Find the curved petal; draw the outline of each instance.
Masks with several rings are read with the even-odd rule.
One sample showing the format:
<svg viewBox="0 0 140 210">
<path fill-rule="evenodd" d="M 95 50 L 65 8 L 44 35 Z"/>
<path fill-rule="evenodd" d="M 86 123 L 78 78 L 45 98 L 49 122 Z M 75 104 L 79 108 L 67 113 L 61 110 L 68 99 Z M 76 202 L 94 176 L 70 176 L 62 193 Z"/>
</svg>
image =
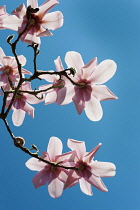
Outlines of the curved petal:
<svg viewBox="0 0 140 210">
<path fill-rule="evenodd" d="M 55 68 L 56 66 L 56 71 L 59 72 L 64 70 L 64 68 L 61 61 L 60 56 L 58 56 L 58 58 L 54 60 Z"/>
<path fill-rule="evenodd" d="M 109 80 L 115 73 L 117 68 L 117 67 L 116 63 L 112 60 L 105 60 L 99 64 L 94 71 L 90 78 L 91 82 L 95 84 L 102 84 Z"/>
<path fill-rule="evenodd" d="M 57 92 L 55 91 L 53 91 L 49 93 L 45 96 L 45 105 L 51 104 L 52 103 L 56 103 L 57 96 Z"/>
<path fill-rule="evenodd" d="M 79 182 L 79 178 L 80 178 L 77 174 L 76 172 L 71 170 L 70 172 L 69 170 L 69 175 L 65 183 L 64 189 L 68 188 L 69 186 L 69 188 L 74 186 L 75 185 Z"/>
<path fill-rule="evenodd" d="M 97 64 L 97 58 L 96 57 L 94 58 L 89 62 L 82 68 L 83 75 L 82 78 L 88 80 L 91 75 L 94 71 L 97 66 L 98 62 Z"/>
<path fill-rule="evenodd" d="M 102 117 L 103 113 L 101 105 L 99 101 L 92 95 L 91 96 L 90 100 L 86 101 L 85 99 L 85 112 L 88 118 L 92 121 L 99 121 Z"/>
<path fill-rule="evenodd" d="M 34 158 L 30 158 L 25 164 L 27 168 L 28 168 L 33 171 L 40 171 L 45 168 L 46 164 L 46 163 L 43 162 L 38 160 L 39 159 Z"/>
<path fill-rule="evenodd" d="M 18 18 L 23 19 L 23 18 L 26 14 L 26 10 L 27 10 L 24 4 L 22 4 L 18 7 L 13 11 L 12 10 L 12 14 L 13 14 L 18 17 Z"/>
<path fill-rule="evenodd" d="M 13 15 L 11 16 L 11 15 L 3 19 L 3 25 L 2 23 L 3 27 L 4 27 L 8 29 L 15 30 L 13 31 L 18 31 L 19 29 L 19 27 L 21 27 L 23 20 L 24 19 L 19 19 L 17 16 Z"/>
<path fill-rule="evenodd" d="M 41 98 L 42 94 L 38 94 L 37 97 L 33 95 L 30 94 L 26 94 L 26 101 L 31 104 L 38 104 L 38 103 L 41 103 L 42 101 L 44 101 L 44 97 L 42 99 L 38 99 L 38 98 Z M 38 98 L 37 98 L 38 97 Z"/>
<path fill-rule="evenodd" d="M 4 57 L 6 56 L 2 48 L 0 46 L 0 63 L 1 65 L 5 65 L 5 61 L 4 63 L 3 58 Z"/>
<path fill-rule="evenodd" d="M 23 123 L 25 116 L 25 112 L 21 109 L 16 109 L 13 111 L 12 118 L 13 123 L 15 126 L 19 126 Z"/>
<path fill-rule="evenodd" d="M 58 0 L 49 0 L 45 2 L 44 1 L 44 5 L 43 3 L 39 8 L 39 11 L 35 14 L 41 19 L 42 19 L 44 15 L 56 5 L 59 3 Z"/>
<path fill-rule="evenodd" d="M 60 197 L 62 194 L 64 186 L 64 183 L 57 178 L 55 178 L 55 180 L 54 178 L 48 186 L 48 191 L 51 197 L 56 198 Z"/>
<path fill-rule="evenodd" d="M 95 155 L 98 150 L 102 144 L 100 142 L 94 149 L 87 153 L 84 157 L 84 162 L 85 162 L 89 164 Z"/>
<path fill-rule="evenodd" d="M 33 8 L 38 8 L 38 0 L 27 0 L 27 6 L 31 6 Z"/>
<path fill-rule="evenodd" d="M 55 162 L 55 156 L 57 155 L 61 155 L 62 153 L 62 145 L 63 147 L 61 140 L 59 138 L 55 137 L 51 137 L 48 145 L 47 151 L 49 154 L 51 160 Z"/>
<path fill-rule="evenodd" d="M 87 195 L 91 195 L 89 196 L 93 195 L 91 187 L 91 184 L 87 182 L 84 178 L 81 178 L 79 181 L 81 191 Z"/>
<path fill-rule="evenodd" d="M 87 182 L 88 182 L 95 187 L 104 192 L 107 192 L 108 190 L 102 181 L 100 177 L 98 177 L 93 174 L 92 175 L 89 171 L 90 175 L 90 177 L 89 175 L 87 179 L 86 177 Z"/>
<path fill-rule="evenodd" d="M 67 65 L 69 68 L 72 67 L 76 69 L 77 70 L 76 73 L 76 78 L 78 75 L 78 78 L 81 78 L 82 76 L 82 72 L 81 68 L 84 67 L 84 63 L 81 56 L 78 52 L 72 51 L 68 52 L 67 52 L 65 57 L 65 61 Z"/>
<path fill-rule="evenodd" d="M 91 85 L 92 91 L 93 89 L 92 93 L 97 100 L 99 101 L 110 100 L 114 99 L 118 99 L 118 97 L 113 94 L 107 87 L 106 85 Z"/>
<path fill-rule="evenodd" d="M 75 94 L 73 98 L 71 99 L 73 100 L 78 113 L 79 114 L 81 114 L 83 109 L 85 108 L 84 92 L 82 89 L 81 87 L 81 89 L 76 87 L 75 88 Z"/>
<path fill-rule="evenodd" d="M 65 183 L 68 177 L 68 172 L 65 168 L 65 170 L 61 169 L 61 171 L 58 177 L 60 181 L 63 181 L 61 182 Z"/>
<path fill-rule="evenodd" d="M 34 118 L 34 107 L 33 107 L 27 103 L 25 103 L 25 105 L 22 109 L 33 118 Z"/>
<path fill-rule="evenodd" d="M 49 13 L 44 16 L 42 20 L 42 26 L 48 29 L 54 30 L 60 28 L 63 24 L 63 14 L 59 11 L 54 11 L 56 12 Z"/>
<path fill-rule="evenodd" d="M 59 105 L 64 105 L 68 104 L 72 102 L 72 99 L 74 95 L 75 91 L 74 90 L 74 86 L 69 86 L 71 87 L 64 87 L 60 89 L 57 93 L 57 98 L 56 103 Z"/>
<path fill-rule="evenodd" d="M 116 171 L 116 166 L 112 163 L 108 162 L 104 162 L 94 161 L 90 164 L 91 170 L 91 172 L 100 177 L 110 177 L 115 176 L 116 172 L 115 169 Z"/>
<path fill-rule="evenodd" d="M 68 139 L 67 146 L 68 144 L 68 146 L 71 150 L 75 150 L 80 160 L 81 159 L 82 160 L 86 152 L 85 142 L 81 141 L 77 141 L 72 139 Z"/>
<path fill-rule="evenodd" d="M 48 82 L 56 82 L 58 79 L 57 75 L 51 74 L 53 75 L 48 74 L 43 74 L 39 76 L 39 78 L 44 79 Z M 38 72 L 45 72 L 43 73 L 47 72 L 45 71 L 38 70 Z M 48 73 L 51 72 L 50 73 L 53 72 L 55 71 L 51 70 L 49 71 L 47 71 Z"/>
<path fill-rule="evenodd" d="M 52 36 L 53 34 L 47 29 L 42 32 L 37 34 L 37 37 Z"/>
<path fill-rule="evenodd" d="M 46 184 L 49 180 L 50 175 L 49 171 L 51 171 L 49 169 L 45 169 L 40 171 L 33 177 L 32 181 L 33 183 L 35 188 L 37 188 L 41 186 Z"/>
</svg>

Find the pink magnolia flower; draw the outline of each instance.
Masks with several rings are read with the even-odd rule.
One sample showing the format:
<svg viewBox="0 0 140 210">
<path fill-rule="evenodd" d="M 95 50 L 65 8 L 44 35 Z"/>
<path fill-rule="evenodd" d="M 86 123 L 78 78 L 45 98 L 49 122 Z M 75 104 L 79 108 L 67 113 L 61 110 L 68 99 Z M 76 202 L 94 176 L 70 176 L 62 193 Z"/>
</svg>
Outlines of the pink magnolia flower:
<svg viewBox="0 0 140 210">
<path fill-rule="evenodd" d="M 37 188 L 43 185 L 48 184 L 48 190 L 51 197 L 56 198 L 60 197 L 62 194 L 64 186 L 64 184 L 68 176 L 68 170 L 55 166 L 45 163 L 35 158 L 30 158 L 26 163 L 26 165 L 29 169 L 34 171 L 38 171 L 38 172 L 34 177 L 32 180 L 33 184 L 34 184 L 35 188 Z M 42 158 L 47 161 L 51 162 L 57 165 L 57 164 L 65 166 L 71 166 L 70 162 L 68 161 L 71 161 L 70 158 L 72 154 L 72 152 L 67 152 L 69 153 L 62 154 L 62 143 L 60 139 L 56 137 L 51 137 L 48 145 L 47 152 L 44 152 L 43 151 L 41 159 Z"/>
<path fill-rule="evenodd" d="M 71 83 L 71 85 L 66 86 L 59 91 L 58 94 L 56 104 L 61 105 L 68 103 L 72 97 L 72 99 L 76 107 L 78 114 L 81 114 L 83 109 L 84 109 L 86 114 L 89 119 L 93 121 L 97 121 L 101 119 L 103 114 L 102 108 L 100 102 L 100 101 L 112 99 L 117 99 L 117 97 L 105 86 L 107 85 L 99 85 L 104 83 L 110 79 L 114 74 L 116 70 L 116 63 L 112 60 L 105 60 L 98 65 L 97 62 L 97 58 L 92 59 L 89 63 L 85 65 L 80 54 L 76 52 L 72 51 L 67 53 L 65 57 L 65 61 L 68 66 L 68 68 L 72 67 L 76 69 L 76 73 L 73 79 L 76 83 L 84 85 L 80 87 L 75 85 L 74 87 Z"/>
<path fill-rule="evenodd" d="M 10 15 L 6 12 L 6 6 L 4 5 L 5 6 L 1 6 L 0 9 L 0 29 L 5 29 L 2 25 L 2 20 L 8 16 Z"/>
<path fill-rule="evenodd" d="M 66 183 L 65 184 L 65 188 L 74 186 L 76 184 L 79 182 L 81 191 L 86 194 L 88 195 L 92 195 L 92 191 L 91 186 L 92 185 L 102 191 L 108 191 L 106 187 L 102 181 L 100 177 L 111 177 L 115 175 L 115 170 L 116 168 L 114 164 L 113 163 L 105 162 L 101 162 L 93 160 L 93 158 L 98 150 L 100 148 L 101 144 L 97 145 L 94 149 L 89 152 L 86 152 L 86 150 L 85 143 L 81 141 L 78 141 L 70 139 L 68 141 L 68 146 L 71 150 L 76 151 L 75 162 L 75 167 L 79 168 L 79 170 L 77 171 L 71 171 L 71 175 L 70 173 Z"/>
<path fill-rule="evenodd" d="M 33 107 L 29 104 L 37 104 L 43 101 L 44 101 L 44 96 L 41 100 L 36 97 L 33 95 L 29 94 L 25 92 L 26 93 L 19 93 L 17 94 L 15 99 L 12 105 L 11 109 L 13 110 L 12 119 L 14 125 L 16 126 L 20 126 L 23 122 L 25 117 L 25 113 L 29 114 L 33 119 L 34 117 L 34 107 Z M 32 91 L 30 86 L 30 82 L 28 82 L 21 85 L 20 90 L 28 91 Z M 8 107 L 12 99 L 13 95 L 13 93 L 10 93 L 8 99 L 6 103 L 6 107 Z M 41 95 L 38 96 L 41 97 Z"/>
<path fill-rule="evenodd" d="M 46 91 L 47 94 L 45 98 L 45 104 L 48 105 L 46 104 L 56 103 L 57 99 L 57 96 L 60 89 L 64 87 L 69 85 L 70 86 L 71 86 L 71 82 L 64 76 L 61 76 L 61 80 L 60 81 L 60 76 L 58 75 L 50 75 L 47 74 L 39 76 L 41 79 L 45 79 L 48 82 L 53 82 L 55 87 L 48 91 Z M 54 61 L 56 69 L 56 72 L 59 72 L 64 70 L 64 68 L 61 61 L 60 57 L 59 57 L 55 60 Z M 50 87 L 51 87 L 53 86 L 49 84 L 47 85 L 43 85 L 39 87 L 40 90 L 44 90 Z M 72 98 L 68 97 L 69 101 L 65 102 L 68 103 L 72 102 Z M 66 94 L 64 92 L 64 88 L 63 90 L 63 95 Z M 62 96 L 62 97 L 63 99 L 64 97 Z M 53 72 L 55 71 L 50 71 Z M 63 103 L 64 105 L 64 100 Z M 59 88 L 56 88 L 57 87 Z M 68 92 L 67 93 L 68 95 Z"/>
<path fill-rule="evenodd" d="M 9 82 L 9 78 L 12 83 L 13 83 L 17 82 L 19 79 L 19 75 L 17 63 L 15 58 L 10 56 L 6 56 L 1 47 L 0 49 L 0 71 L 3 73 L 0 73 L 0 87 L 2 87 L 4 91 L 6 90 L 10 90 L 11 88 Z M 23 55 L 19 55 L 18 57 L 19 61 L 23 67 L 26 63 L 26 59 Z M 25 74 L 29 74 L 31 75 L 32 73 L 22 68 L 22 73 Z"/>
<path fill-rule="evenodd" d="M 39 10 L 38 12 L 34 13 L 31 14 L 31 17 L 30 24 L 27 31 L 22 35 L 21 40 L 30 44 L 35 43 L 40 44 L 40 37 L 53 35 L 51 34 L 49 30 L 54 30 L 61 27 L 63 24 L 63 16 L 61 12 L 57 11 L 50 13 L 48 13 L 50 9 L 51 9 L 60 2 L 57 1 L 59 0 L 49 0 L 40 6 L 38 6 L 38 1 L 36 0 L 27 0 L 27 7 L 30 6 L 33 8 L 38 8 Z M 12 12 L 13 16 L 10 16 L 2 20 L 3 27 L 13 30 L 17 31 L 20 33 L 23 31 L 28 21 L 26 14 L 27 9 L 25 5 L 23 4 L 22 4 Z"/>
</svg>

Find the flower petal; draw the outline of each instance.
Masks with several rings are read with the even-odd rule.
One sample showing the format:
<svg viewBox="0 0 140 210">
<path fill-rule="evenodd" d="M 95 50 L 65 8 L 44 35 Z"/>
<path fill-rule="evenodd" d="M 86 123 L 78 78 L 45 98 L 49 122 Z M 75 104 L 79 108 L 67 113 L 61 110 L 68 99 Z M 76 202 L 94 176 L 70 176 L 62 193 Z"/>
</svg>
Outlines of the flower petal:
<svg viewBox="0 0 140 210">
<path fill-rule="evenodd" d="M 89 164 L 95 155 L 98 150 L 102 144 L 100 142 L 94 149 L 87 153 L 84 157 L 84 162 L 87 162 Z"/>
<path fill-rule="evenodd" d="M 82 79 L 84 79 L 88 80 L 91 75 L 94 71 L 97 66 L 97 58 L 93 58 L 92 60 L 85 65 L 82 69 L 83 74 Z"/>
<path fill-rule="evenodd" d="M 103 113 L 101 105 L 99 101 L 92 95 L 91 96 L 90 100 L 87 101 L 86 98 L 87 97 L 85 93 L 85 112 L 88 118 L 92 121 L 99 121 L 102 117 Z"/>
<path fill-rule="evenodd" d="M 43 23 L 42 26 L 48 29 L 54 30 L 60 28 L 63 24 L 63 14 L 59 11 L 54 11 L 56 12 L 49 13 L 44 16 L 42 20 Z"/>
<path fill-rule="evenodd" d="M 57 92 L 55 91 L 53 91 L 49 93 L 45 96 L 45 105 L 51 104 L 52 103 L 56 103 L 57 96 Z"/>
<path fill-rule="evenodd" d="M 33 118 L 34 118 L 34 107 L 33 107 L 27 103 L 25 103 L 24 107 L 22 109 Z"/>
<path fill-rule="evenodd" d="M 12 118 L 13 123 L 15 126 L 19 126 L 23 123 L 25 116 L 25 111 L 24 111 L 21 109 L 16 109 L 13 111 Z"/>
<path fill-rule="evenodd" d="M 18 31 L 19 27 L 21 27 L 23 20 L 24 19 L 19 19 L 17 16 L 13 15 L 11 17 L 11 15 L 3 19 L 3 27 L 4 27 L 8 29 L 15 30 L 13 31 Z"/>
<path fill-rule="evenodd" d="M 36 171 L 40 171 L 45 168 L 46 165 L 47 164 L 35 158 L 30 158 L 25 164 L 27 168 L 29 168 L 31 170 Z"/>
<path fill-rule="evenodd" d="M 118 97 L 113 94 L 107 87 L 106 85 L 93 85 L 91 86 L 93 91 L 92 92 L 92 93 L 94 96 L 98 101 L 109 100 L 114 99 L 118 99 Z"/>
<path fill-rule="evenodd" d="M 0 63 L 1 65 L 5 65 L 5 61 L 4 63 L 3 58 L 4 57 L 6 56 L 2 48 L 0 46 Z"/>
<path fill-rule="evenodd" d="M 55 156 L 57 155 L 61 155 L 62 153 L 62 143 L 60 139 L 56 137 L 51 137 L 48 145 L 47 151 L 49 154 L 51 161 L 54 161 L 55 163 Z"/>
<path fill-rule="evenodd" d="M 34 185 L 35 188 L 37 188 L 43 185 L 44 185 L 49 181 L 50 173 L 49 174 L 50 169 L 45 169 L 40 171 L 33 177 L 32 181 Z"/>
<path fill-rule="evenodd" d="M 85 106 L 84 93 L 82 89 L 75 87 L 75 94 L 73 98 L 72 99 L 74 102 L 76 109 L 79 115 L 80 113 L 81 115 L 83 108 L 84 110 Z"/>
<path fill-rule="evenodd" d="M 60 56 L 58 56 L 58 58 L 54 60 L 55 68 L 56 66 L 56 71 L 59 72 L 64 70 L 64 68 L 61 61 Z"/>
<path fill-rule="evenodd" d="M 27 0 L 27 6 L 31 6 L 33 8 L 38 8 L 38 0 Z"/>
<path fill-rule="evenodd" d="M 35 14 L 41 19 L 42 19 L 44 15 L 56 5 L 59 3 L 58 0 L 49 0 L 45 2 L 39 7 L 39 11 Z"/>
<path fill-rule="evenodd" d="M 85 142 L 81 141 L 77 141 L 72 139 L 68 139 L 67 146 L 68 144 L 68 146 L 71 150 L 75 150 L 80 160 L 81 159 L 82 160 L 86 152 Z"/>
<path fill-rule="evenodd" d="M 102 84 L 109 80 L 115 73 L 117 68 L 117 67 L 116 63 L 112 60 L 105 60 L 99 64 L 94 71 L 90 78 L 91 78 L 91 82 L 95 84 Z"/>
<path fill-rule="evenodd" d="M 100 190 L 104 192 L 108 191 L 108 190 L 102 181 L 101 178 L 96 176 L 97 175 L 91 174 L 92 173 L 88 172 L 92 175 L 88 176 L 89 177 L 85 179 L 92 185 Z"/>
<path fill-rule="evenodd" d="M 91 187 L 91 184 L 87 182 L 84 178 L 81 178 L 79 181 L 81 191 L 87 195 L 91 195 L 89 196 L 93 195 Z"/>
<path fill-rule="evenodd" d="M 69 51 L 71 52 L 67 52 L 65 57 L 65 61 L 69 68 L 72 67 L 76 69 L 77 70 L 76 75 L 77 76 L 80 78 L 81 78 L 82 72 L 81 68 L 84 67 L 84 63 L 80 54 L 74 51 Z"/>
<path fill-rule="evenodd" d="M 116 172 L 116 170 L 115 172 L 116 168 L 114 164 L 109 162 L 104 162 L 94 161 L 90 164 L 91 170 L 91 172 L 100 177 L 110 177 L 115 176 Z"/>
<path fill-rule="evenodd" d="M 64 183 L 57 178 L 55 178 L 55 180 L 54 178 L 48 186 L 48 190 L 51 197 L 56 198 L 60 197 L 62 194 L 64 186 Z"/>
<path fill-rule="evenodd" d="M 26 8 L 24 4 L 22 4 L 18 7 L 13 11 L 12 10 L 12 14 L 13 14 L 19 18 L 19 19 L 23 19 L 23 18 L 26 14 L 27 9 Z M 13 16 L 12 15 L 12 17 L 13 17 Z"/>
<path fill-rule="evenodd" d="M 68 87 L 64 87 L 60 89 L 57 93 L 57 98 L 56 103 L 59 105 L 64 105 L 68 104 L 72 102 L 72 99 L 74 95 L 75 91 L 74 90 L 74 86 L 70 86 Z"/>
</svg>

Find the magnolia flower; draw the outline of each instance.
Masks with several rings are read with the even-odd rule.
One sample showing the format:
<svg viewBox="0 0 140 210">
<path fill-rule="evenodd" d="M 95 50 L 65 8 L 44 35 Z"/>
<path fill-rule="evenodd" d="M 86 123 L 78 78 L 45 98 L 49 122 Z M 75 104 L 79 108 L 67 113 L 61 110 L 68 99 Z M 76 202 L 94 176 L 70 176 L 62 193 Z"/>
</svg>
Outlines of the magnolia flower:
<svg viewBox="0 0 140 210">
<path fill-rule="evenodd" d="M 2 87 L 5 92 L 5 90 L 9 90 L 11 89 L 10 85 L 9 80 L 13 83 L 17 82 L 19 79 L 19 75 L 17 63 L 15 58 L 10 56 L 6 56 L 1 47 L 0 49 L 0 71 L 3 73 L 0 73 L 0 87 Z M 23 55 L 19 55 L 18 58 L 21 65 L 24 66 L 26 63 L 26 59 Z M 31 75 L 32 73 L 22 68 L 21 70 L 22 74 L 29 74 Z"/>
<path fill-rule="evenodd" d="M 51 75 L 45 74 L 40 76 L 38 76 L 42 79 L 44 79 L 48 82 L 53 82 L 54 84 L 52 85 L 56 88 L 49 89 L 51 90 L 46 91 L 47 94 L 45 98 L 45 102 L 46 106 L 48 104 L 55 103 L 57 101 L 57 97 L 59 90 L 65 86 L 71 86 L 71 82 L 64 76 L 61 76 L 61 80 L 59 75 Z M 59 72 L 64 70 L 64 68 L 61 61 L 61 60 L 59 56 L 54 62 L 56 68 L 56 72 Z M 53 86 L 49 84 L 47 85 L 43 85 L 39 87 L 40 90 L 44 90 Z M 69 101 L 66 102 L 68 103 L 72 102 L 72 98 L 69 97 Z M 50 71 L 53 72 L 55 71 Z M 64 100 L 63 103 L 64 105 Z M 64 92 L 63 94 L 65 94 Z"/>
<path fill-rule="evenodd" d="M 69 176 L 65 184 L 65 188 L 74 186 L 76 184 L 79 182 L 80 186 L 82 192 L 88 195 L 92 195 L 92 191 L 91 186 L 92 185 L 102 191 L 108 191 L 106 187 L 102 181 L 100 177 L 111 177 L 115 175 L 115 170 L 116 168 L 114 164 L 113 163 L 105 162 L 94 161 L 93 158 L 98 150 L 100 148 L 101 144 L 97 145 L 94 149 L 89 152 L 86 152 L 86 150 L 85 143 L 81 141 L 78 141 L 70 139 L 68 141 L 68 146 L 71 150 L 76 151 L 76 155 L 74 160 L 75 162 L 75 167 L 79 168 L 78 169 L 78 171 L 71 171 L 71 175 L 70 173 Z"/>
<path fill-rule="evenodd" d="M 18 92 L 20 93 L 17 93 L 16 97 L 12 105 L 11 109 L 13 110 L 12 119 L 14 125 L 16 126 L 20 126 L 23 122 L 25 117 L 25 113 L 28 113 L 33 119 L 34 117 L 34 106 L 33 108 L 30 104 L 36 104 L 40 103 L 40 102 L 44 101 L 44 98 L 40 99 L 36 97 L 35 96 L 25 92 L 24 93 Z M 20 90 L 27 91 L 32 91 L 30 86 L 30 82 L 28 82 L 21 85 Z M 6 107 L 8 107 L 10 105 L 13 95 L 13 93 L 11 93 L 8 95 L 8 99 L 6 103 Z M 27 103 L 31 103 L 29 104 Z"/>
<path fill-rule="evenodd" d="M 10 15 L 6 12 L 6 6 L 4 5 L 5 6 L 1 6 L 0 9 L 0 29 L 5 29 L 2 25 L 2 20 L 8 16 Z"/>
<path fill-rule="evenodd" d="M 71 161 L 70 158 L 72 154 L 72 152 L 67 152 L 69 153 L 62 154 L 62 143 L 60 139 L 56 137 L 51 137 L 48 145 L 47 152 L 43 152 L 41 158 L 47 161 L 54 163 L 54 165 L 49 164 L 41 161 L 35 158 L 30 158 L 26 163 L 26 165 L 30 170 L 37 171 L 39 172 L 33 177 L 32 181 L 34 185 L 36 189 L 37 188 L 43 185 L 48 184 L 48 190 L 51 197 L 56 198 L 60 197 L 62 194 L 64 186 L 65 181 L 66 182 L 68 175 L 69 171 L 65 169 L 60 167 L 57 167 L 57 164 L 65 166 L 71 166 L 70 161 Z"/>
<path fill-rule="evenodd" d="M 27 10 L 26 6 L 23 4 L 21 5 L 12 12 L 13 16 L 10 16 L 4 19 L 3 18 L 2 24 L 5 28 L 17 31 L 20 33 L 23 31 L 29 21 L 30 21 L 29 27 L 21 37 L 21 40 L 30 44 L 35 43 L 40 44 L 40 37 L 53 35 L 52 34 L 49 30 L 54 30 L 61 27 L 63 24 L 63 16 L 61 12 L 57 11 L 50 13 L 48 13 L 50 9 L 51 9 L 60 2 L 56 1 L 58 0 L 49 0 L 40 6 L 38 6 L 38 1 L 36 0 L 27 0 L 27 7 L 31 6 L 32 9 L 38 8 L 38 11 L 35 13 L 31 13 L 31 19 L 29 20 L 26 14 Z"/>
<path fill-rule="evenodd" d="M 73 100 L 78 113 L 79 114 L 81 114 L 83 109 L 84 109 L 86 114 L 89 119 L 93 121 L 97 121 L 101 119 L 103 114 L 102 108 L 100 102 L 100 101 L 112 99 L 117 99 L 117 97 L 104 85 L 99 85 L 104 83 L 110 79 L 114 74 L 116 70 L 116 63 L 112 60 L 105 60 L 98 65 L 97 62 L 97 58 L 92 59 L 89 63 L 85 65 L 80 54 L 76 52 L 72 51 L 67 53 L 65 57 L 65 61 L 68 66 L 68 68 L 72 67 L 76 69 L 76 73 L 74 77 L 72 78 L 74 82 L 82 86 L 73 86 L 73 84 L 66 86 L 59 91 L 57 97 L 56 103 L 59 105 L 63 105 L 64 104 L 69 103 L 69 101 Z"/>
</svg>

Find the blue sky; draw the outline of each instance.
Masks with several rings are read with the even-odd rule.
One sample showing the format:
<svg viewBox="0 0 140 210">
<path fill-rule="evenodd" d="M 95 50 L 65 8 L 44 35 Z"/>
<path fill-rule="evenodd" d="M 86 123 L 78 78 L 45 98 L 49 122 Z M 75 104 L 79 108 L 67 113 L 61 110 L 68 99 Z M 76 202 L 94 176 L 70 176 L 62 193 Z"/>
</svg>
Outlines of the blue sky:
<svg viewBox="0 0 140 210">
<path fill-rule="evenodd" d="M 139 63 L 140 59 L 140 2 L 137 0 L 97 0 L 91 0 L 87 1 L 79 0 L 69 1 L 60 0 L 60 4 L 55 7 L 52 11 L 60 10 L 64 15 L 64 23 L 63 27 L 53 32 L 54 36 L 50 37 L 42 38 L 41 52 L 38 57 L 37 68 L 44 70 L 50 70 L 55 69 L 53 61 L 60 55 L 65 67 L 64 59 L 65 53 L 72 50 L 79 52 L 82 56 L 85 64 L 94 57 L 98 57 L 98 61 L 100 62 L 106 59 L 113 59 L 117 64 L 118 68 L 114 77 L 105 84 L 119 97 L 119 100 L 105 101 L 101 102 L 104 113 L 103 118 L 98 122 L 91 122 L 86 116 L 84 112 L 79 116 L 76 111 L 73 103 L 65 106 L 58 106 L 54 104 L 44 106 L 43 103 L 35 106 L 35 120 L 27 115 L 22 126 L 16 127 L 12 124 L 10 112 L 8 119 L 15 136 L 21 136 L 25 138 L 27 148 L 34 144 L 38 146 L 40 152 L 45 151 L 50 137 L 55 136 L 59 137 L 63 142 L 64 148 L 63 152 L 69 151 L 66 145 L 68 138 L 86 142 L 88 152 L 100 142 L 103 144 L 95 157 L 98 161 L 113 162 L 117 168 L 116 176 L 112 178 L 104 178 L 103 180 L 109 191 L 106 193 L 101 192 L 93 187 L 93 197 L 87 196 L 81 192 L 78 185 L 70 189 L 65 190 L 62 196 L 57 199 L 53 199 L 49 196 L 46 185 L 35 190 L 31 180 L 35 173 L 29 170 L 25 167 L 25 163 L 30 157 L 23 153 L 18 149 L 14 147 L 11 139 L 2 121 L 0 121 L 0 152 L 1 156 L 0 191 L 0 208 L 4 210 L 12 209 L 17 210 L 31 209 L 48 210 L 64 210 L 91 209 L 100 210 L 104 209 L 115 210 L 138 210 L 140 205 L 139 195 L 140 193 L 140 184 L 139 180 L 140 174 L 140 165 L 139 167 L 140 154 L 139 150 L 140 146 L 139 134 L 140 118 L 140 102 L 139 93 L 140 67 Z M 33 56 L 32 50 L 25 44 L 19 43 L 17 50 L 18 54 L 23 54 L 27 59 L 27 64 L 25 68 L 32 72 L 33 66 L 32 64 Z M 2 30 L 1 33 L 0 45 L 3 49 L 6 55 L 12 55 L 9 47 L 5 40 L 9 34 L 16 34 L 16 32 L 8 30 Z M 15 1 L 1 0 L 1 5 L 7 5 L 7 12 L 9 13 L 22 3 L 26 3 L 26 1 Z M 34 83 L 37 88 L 42 82 Z M 43 3 L 43 0 L 39 0 L 39 5 Z"/>
</svg>

